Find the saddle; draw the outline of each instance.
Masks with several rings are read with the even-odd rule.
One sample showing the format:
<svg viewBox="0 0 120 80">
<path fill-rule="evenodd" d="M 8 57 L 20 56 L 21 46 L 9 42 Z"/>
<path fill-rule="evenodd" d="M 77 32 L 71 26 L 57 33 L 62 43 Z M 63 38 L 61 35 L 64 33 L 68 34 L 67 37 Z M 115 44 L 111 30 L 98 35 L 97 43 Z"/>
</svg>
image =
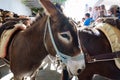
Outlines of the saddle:
<svg viewBox="0 0 120 80">
<path fill-rule="evenodd" d="M 94 28 L 101 30 L 106 36 L 110 43 L 111 47 L 113 53 L 119 51 L 120 51 L 120 30 L 116 27 L 106 23 L 101 23 L 95 26 L 97 27 Z M 115 58 L 114 60 L 115 60 L 116 65 L 120 70 L 120 58 Z"/>
<path fill-rule="evenodd" d="M 20 23 L 13 22 L 9 22 L 5 24 L 2 25 L 4 26 L 1 26 L 0 31 L 0 58 L 4 58 L 6 56 L 7 48 L 9 41 L 14 33 L 19 30 L 23 30 L 27 28 L 26 27 L 24 24 Z M 8 26 L 8 24 L 9 24 L 9 25 Z"/>
</svg>

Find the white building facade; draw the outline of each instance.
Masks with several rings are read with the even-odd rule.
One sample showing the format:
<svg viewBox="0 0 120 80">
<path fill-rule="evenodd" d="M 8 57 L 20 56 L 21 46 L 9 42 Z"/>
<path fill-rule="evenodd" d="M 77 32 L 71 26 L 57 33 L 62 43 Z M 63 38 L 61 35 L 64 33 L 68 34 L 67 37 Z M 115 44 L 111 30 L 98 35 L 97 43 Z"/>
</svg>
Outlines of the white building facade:
<svg viewBox="0 0 120 80">
<path fill-rule="evenodd" d="M 21 0 L 0 0 L 0 9 L 7 10 L 11 11 L 20 15 L 24 15 L 29 16 L 31 15 L 31 12 L 30 8 L 24 5 Z"/>
</svg>

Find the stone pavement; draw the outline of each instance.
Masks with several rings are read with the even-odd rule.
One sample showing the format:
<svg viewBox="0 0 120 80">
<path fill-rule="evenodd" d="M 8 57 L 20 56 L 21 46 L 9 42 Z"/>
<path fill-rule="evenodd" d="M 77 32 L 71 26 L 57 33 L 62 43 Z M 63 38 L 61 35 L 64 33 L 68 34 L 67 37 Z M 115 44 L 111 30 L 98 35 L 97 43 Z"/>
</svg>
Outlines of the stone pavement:
<svg viewBox="0 0 120 80">
<path fill-rule="evenodd" d="M 47 69 L 41 70 L 40 70 L 37 77 L 36 76 L 36 80 L 61 80 L 61 74 L 54 70 L 50 70 L 50 67 L 45 68 Z M 10 78 L 6 77 L 6 75 L 10 77 L 10 76 L 14 76 L 10 73 L 9 67 L 5 66 L 1 67 L 0 68 L 0 80 L 10 80 Z M 102 77 L 97 75 L 98 76 L 95 76 L 93 80 L 109 80 L 111 79 L 106 79 Z M 3 64 L 0 60 L 0 65 Z M 74 80 L 75 80 L 75 79 L 71 79 Z M 76 80 L 77 80 L 78 79 L 76 79 Z"/>
<path fill-rule="evenodd" d="M 54 70 L 50 70 L 50 66 L 49 65 L 46 69 L 42 70 L 40 70 L 36 78 L 36 80 L 60 80 L 61 78 L 61 74 L 57 72 Z M 0 80 L 10 80 L 10 79 L 13 75 L 10 71 L 8 66 L 5 65 L 4 67 L 3 63 L 4 64 L 0 59 L 0 65 L 3 65 L 3 66 L 0 67 Z"/>
</svg>

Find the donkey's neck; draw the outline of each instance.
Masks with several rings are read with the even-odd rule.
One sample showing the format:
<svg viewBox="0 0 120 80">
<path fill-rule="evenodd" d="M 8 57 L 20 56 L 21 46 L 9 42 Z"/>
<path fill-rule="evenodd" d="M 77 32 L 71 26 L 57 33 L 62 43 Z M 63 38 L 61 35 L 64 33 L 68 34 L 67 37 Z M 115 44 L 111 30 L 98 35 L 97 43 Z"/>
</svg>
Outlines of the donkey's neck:
<svg viewBox="0 0 120 80">
<path fill-rule="evenodd" d="M 44 32 L 45 27 L 47 19 L 47 16 L 43 16 L 42 18 L 36 21 L 32 24 L 33 25 L 29 27 L 25 32 L 25 33 L 29 35 L 34 35 L 32 36 L 37 35 L 42 35 Z"/>
</svg>

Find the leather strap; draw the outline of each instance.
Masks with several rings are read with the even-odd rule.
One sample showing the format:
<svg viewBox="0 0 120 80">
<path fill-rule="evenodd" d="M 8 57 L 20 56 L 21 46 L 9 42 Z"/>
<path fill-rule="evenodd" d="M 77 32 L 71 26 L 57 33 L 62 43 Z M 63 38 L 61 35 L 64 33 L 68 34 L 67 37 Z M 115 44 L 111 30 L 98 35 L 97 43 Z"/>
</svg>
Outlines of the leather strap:
<svg viewBox="0 0 120 80">
<path fill-rule="evenodd" d="M 87 59 L 86 59 L 88 63 L 92 63 L 101 61 L 105 61 L 114 60 L 114 58 L 120 58 L 120 51 L 115 51 L 117 52 L 107 53 L 93 56 L 88 56 L 91 58 Z"/>
</svg>

